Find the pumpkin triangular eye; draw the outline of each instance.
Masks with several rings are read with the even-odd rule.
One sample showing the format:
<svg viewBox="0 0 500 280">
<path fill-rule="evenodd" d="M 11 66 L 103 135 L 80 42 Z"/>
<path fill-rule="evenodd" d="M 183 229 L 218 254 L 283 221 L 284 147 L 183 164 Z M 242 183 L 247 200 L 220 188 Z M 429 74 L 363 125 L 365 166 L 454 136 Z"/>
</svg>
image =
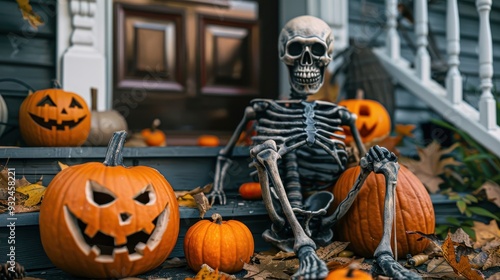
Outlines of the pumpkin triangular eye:
<svg viewBox="0 0 500 280">
<path fill-rule="evenodd" d="M 138 193 L 134 198 L 135 201 L 141 204 L 145 205 L 152 204 L 155 200 L 155 194 L 153 189 L 151 185 L 148 185 Z"/>
<path fill-rule="evenodd" d="M 72 98 L 72 100 L 69 106 L 71 108 L 72 108 L 76 107 L 81 109 L 84 107 L 74 98 Z"/>
<path fill-rule="evenodd" d="M 109 190 L 103 186 L 92 180 L 89 180 L 88 184 L 87 185 L 87 190 L 86 194 L 89 201 L 100 206 L 106 206 L 112 203 L 116 198 L 114 194 Z"/>
<path fill-rule="evenodd" d="M 55 107 L 56 105 L 49 95 L 47 95 L 41 99 L 37 104 L 37 106 L 42 106 L 46 105 L 46 104 L 50 106 L 54 106 Z"/>
</svg>

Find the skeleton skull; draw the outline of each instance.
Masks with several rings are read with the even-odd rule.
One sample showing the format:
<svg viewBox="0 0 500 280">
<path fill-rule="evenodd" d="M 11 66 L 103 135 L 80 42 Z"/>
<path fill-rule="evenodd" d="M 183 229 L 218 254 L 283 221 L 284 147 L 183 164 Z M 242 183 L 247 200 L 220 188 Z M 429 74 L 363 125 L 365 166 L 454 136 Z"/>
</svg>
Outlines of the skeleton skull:
<svg viewBox="0 0 500 280">
<path fill-rule="evenodd" d="M 283 28 L 280 34 L 279 41 L 279 51 L 280 59 L 286 64 L 289 71 L 289 80 L 293 92 L 305 97 L 318 91 L 323 84 L 325 68 L 332 59 L 333 45 L 333 38 L 330 27 L 322 20 L 312 16 L 300 16 L 289 21 Z"/>
</svg>

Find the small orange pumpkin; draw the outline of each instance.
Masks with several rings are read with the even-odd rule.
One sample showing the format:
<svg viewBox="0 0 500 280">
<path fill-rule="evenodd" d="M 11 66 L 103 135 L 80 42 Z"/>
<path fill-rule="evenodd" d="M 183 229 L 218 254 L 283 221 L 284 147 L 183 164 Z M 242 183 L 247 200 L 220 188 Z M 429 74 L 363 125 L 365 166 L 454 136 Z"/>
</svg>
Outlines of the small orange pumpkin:
<svg viewBox="0 0 500 280">
<path fill-rule="evenodd" d="M 158 128 L 161 123 L 162 122 L 158 119 L 154 119 L 151 128 L 146 128 L 141 131 L 141 135 L 148 146 L 165 146 L 166 144 L 166 136 L 164 132 L 159 129 Z"/>
<path fill-rule="evenodd" d="M 351 113 L 357 114 L 356 126 L 360 134 L 363 143 L 369 143 L 387 136 L 391 131 L 391 122 L 390 115 L 382 104 L 374 100 L 363 99 L 361 92 L 356 99 L 349 99 L 340 101 L 338 105 L 346 107 Z M 352 132 L 351 132 L 349 127 L 344 127 L 344 132 L 346 136 L 345 143 L 348 144 L 353 142 Z"/>
<path fill-rule="evenodd" d="M 202 265 L 205 264 L 219 271 L 232 274 L 242 270 L 244 263 L 248 263 L 254 252 L 254 240 L 250 231 L 246 225 L 236 220 L 223 221 L 220 214 L 215 213 L 211 216 L 213 221 L 203 220 L 199 221 L 189 228 L 185 236 L 184 243 L 184 251 L 188 266 L 193 270 L 197 272 L 201 269 Z"/>
<path fill-rule="evenodd" d="M 44 250 L 53 264 L 72 275 L 90 278 L 121 278 L 140 274 L 155 268 L 163 263 L 175 246 L 179 232 L 180 220 L 179 208 L 174 191 L 164 176 L 155 169 L 145 166 L 126 167 L 122 165 L 122 153 L 126 132 L 122 131 L 114 134 L 109 144 L 104 163 L 89 162 L 65 168 L 56 175 L 48 186 L 41 206 L 39 219 L 40 235 Z"/>
<path fill-rule="evenodd" d="M 350 242 L 350 248 L 356 254 L 363 257 L 372 257 L 383 235 L 383 220 L 384 202 L 386 190 L 384 175 L 371 173 L 367 178 L 350 209 L 335 227 L 339 240 Z M 418 235 L 408 235 L 405 231 L 419 231 L 425 233 L 434 233 L 435 227 L 435 220 L 433 204 L 426 189 L 419 179 L 408 169 L 404 166 L 400 166 L 396 188 L 396 226 L 398 257 L 403 258 L 408 254 L 415 255 L 422 252 L 429 244 L 429 239 L 420 240 Z M 334 198 L 334 210 L 346 196 L 354 184 L 360 171 L 360 166 L 355 166 L 347 169 L 340 177 L 333 188 Z"/>
<path fill-rule="evenodd" d="M 259 182 L 246 182 L 242 184 L 241 184 L 239 188 L 239 194 L 243 197 L 241 198 L 251 200 L 256 199 L 261 199 L 262 197 L 262 193 L 261 186 Z"/>
<path fill-rule="evenodd" d="M 198 137 L 197 142 L 198 146 L 209 147 L 216 147 L 220 145 L 220 138 L 214 135 L 208 135 L 204 134 L 206 135 L 201 135 Z"/>
<path fill-rule="evenodd" d="M 347 267 L 334 270 L 330 272 L 325 280 L 339 280 L 348 279 L 367 280 L 373 280 L 372 275 L 362 270 L 358 269 L 357 269 L 351 266 Z"/>
<path fill-rule="evenodd" d="M 63 89 L 53 88 L 37 91 L 27 96 L 20 106 L 19 113 L 19 128 L 22 137 L 27 144 L 31 146 L 51 147 L 66 146 L 80 146 L 85 142 L 90 132 L 91 124 L 91 113 L 84 99 L 79 95 L 73 92 L 64 91 Z"/>
</svg>

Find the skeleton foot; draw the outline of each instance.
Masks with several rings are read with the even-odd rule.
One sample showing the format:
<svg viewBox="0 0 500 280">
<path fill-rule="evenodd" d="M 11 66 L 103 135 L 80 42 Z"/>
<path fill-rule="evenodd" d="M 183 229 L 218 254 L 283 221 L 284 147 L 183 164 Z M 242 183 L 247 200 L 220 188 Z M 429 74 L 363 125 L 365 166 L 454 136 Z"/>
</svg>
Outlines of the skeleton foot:
<svg viewBox="0 0 500 280">
<path fill-rule="evenodd" d="M 292 276 L 292 279 L 321 279 L 325 278 L 328 274 L 328 269 L 326 265 L 317 255 L 312 247 L 308 246 L 302 246 L 299 250 L 297 254 L 299 261 L 299 268 L 297 272 Z"/>
<path fill-rule="evenodd" d="M 382 253 L 377 257 L 376 262 L 378 266 L 382 271 L 384 275 L 396 280 L 422 280 L 421 276 L 405 268 L 392 257 L 392 254 L 386 253 Z"/>
</svg>

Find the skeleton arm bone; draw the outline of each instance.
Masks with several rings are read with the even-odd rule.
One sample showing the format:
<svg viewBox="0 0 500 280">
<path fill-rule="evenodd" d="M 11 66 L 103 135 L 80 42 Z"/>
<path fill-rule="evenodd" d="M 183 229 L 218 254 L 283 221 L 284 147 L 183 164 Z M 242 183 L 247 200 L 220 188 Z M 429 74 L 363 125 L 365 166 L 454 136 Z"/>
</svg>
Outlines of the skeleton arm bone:
<svg viewBox="0 0 500 280">
<path fill-rule="evenodd" d="M 249 121 L 255 119 L 255 110 L 249 105 L 245 110 L 244 115 L 225 147 L 220 150 L 217 159 L 214 178 L 213 189 L 208 196 L 212 205 L 218 199 L 221 205 L 226 205 L 226 197 L 223 189 L 223 185 L 227 177 L 227 172 L 231 164 L 230 158 L 232 154 L 234 148 L 243 130 Z"/>
<path fill-rule="evenodd" d="M 361 139 L 361 137 L 358 130 L 356 126 L 357 115 L 346 110 L 344 114 L 340 115 L 342 116 L 342 120 L 343 122 L 347 122 L 348 127 L 349 126 L 350 130 L 359 152 L 359 158 L 363 157 L 366 153 L 366 151 Z"/>
</svg>

